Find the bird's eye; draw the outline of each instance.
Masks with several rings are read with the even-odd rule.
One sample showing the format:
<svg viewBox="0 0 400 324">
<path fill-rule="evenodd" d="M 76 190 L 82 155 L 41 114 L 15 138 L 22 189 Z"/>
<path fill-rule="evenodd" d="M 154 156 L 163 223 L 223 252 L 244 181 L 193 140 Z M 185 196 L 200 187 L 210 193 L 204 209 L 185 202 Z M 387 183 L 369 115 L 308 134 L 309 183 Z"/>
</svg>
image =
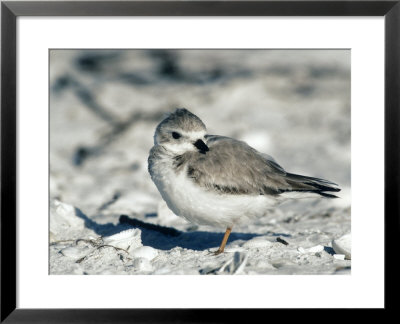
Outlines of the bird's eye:
<svg viewBox="0 0 400 324">
<path fill-rule="evenodd" d="M 179 139 L 181 136 L 182 135 L 176 132 L 172 132 L 172 137 L 175 139 Z"/>
</svg>

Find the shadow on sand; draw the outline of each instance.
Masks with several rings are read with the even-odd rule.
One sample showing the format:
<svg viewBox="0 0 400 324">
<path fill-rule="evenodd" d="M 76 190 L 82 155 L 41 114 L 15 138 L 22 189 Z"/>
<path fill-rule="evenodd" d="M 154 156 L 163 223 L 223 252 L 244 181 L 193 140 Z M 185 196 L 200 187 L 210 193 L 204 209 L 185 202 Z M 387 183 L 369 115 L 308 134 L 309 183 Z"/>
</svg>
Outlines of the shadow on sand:
<svg viewBox="0 0 400 324">
<path fill-rule="evenodd" d="M 166 227 L 145 222 L 123 215 L 120 216 L 119 223 L 115 225 L 111 223 L 101 224 L 95 222 L 89 218 L 76 207 L 76 214 L 85 221 L 85 226 L 94 231 L 99 235 L 104 236 L 109 236 L 131 228 L 138 228 L 143 232 L 141 237 L 143 245 L 152 247 L 156 249 L 165 250 L 169 250 L 178 247 L 194 250 L 204 250 L 216 248 L 220 245 L 224 232 L 219 233 L 202 231 L 183 232 L 171 227 Z M 261 235 L 269 235 L 273 237 L 283 236 L 287 238 L 287 234 L 270 232 L 262 234 L 248 233 L 242 233 L 232 232 L 229 238 L 229 242 L 237 240 L 242 240 L 246 241 Z"/>
</svg>

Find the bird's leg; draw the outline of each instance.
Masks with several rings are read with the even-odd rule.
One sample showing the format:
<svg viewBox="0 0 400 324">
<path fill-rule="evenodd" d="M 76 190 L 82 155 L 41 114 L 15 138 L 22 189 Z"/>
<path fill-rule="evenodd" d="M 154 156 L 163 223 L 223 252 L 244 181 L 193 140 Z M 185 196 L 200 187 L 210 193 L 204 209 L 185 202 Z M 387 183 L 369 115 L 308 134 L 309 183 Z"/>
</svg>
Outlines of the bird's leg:
<svg viewBox="0 0 400 324">
<path fill-rule="evenodd" d="M 223 239 L 219 248 L 214 254 L 217 255 L 221 254 L 224 250 L 226 244 L 229 236 L 231 232 L 232 228 L 230 227 L 228 227 L 224 235 Z"/>
</svg>

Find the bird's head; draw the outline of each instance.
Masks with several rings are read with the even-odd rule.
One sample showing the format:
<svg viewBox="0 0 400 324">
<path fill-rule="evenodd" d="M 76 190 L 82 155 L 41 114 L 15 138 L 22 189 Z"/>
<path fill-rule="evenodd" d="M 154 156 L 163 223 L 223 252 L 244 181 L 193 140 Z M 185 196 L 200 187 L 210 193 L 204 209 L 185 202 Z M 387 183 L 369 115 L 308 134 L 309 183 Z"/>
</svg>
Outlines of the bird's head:
<svg viewBox="0 0 400 324">
<path fill-rule="evenodd" d="M 188 152 L 192 152 L 196 151 L 205 155 L 209 149 L 206 143 L 205 137 L 206 133 L 206 127 L 200 118 L 184 108 L 176 109 L 176 110 L 167 116 L 157 127 L 154 136 L 154 145 L 161 145 L 169 152 L 179 155 Z"/>
</svg>

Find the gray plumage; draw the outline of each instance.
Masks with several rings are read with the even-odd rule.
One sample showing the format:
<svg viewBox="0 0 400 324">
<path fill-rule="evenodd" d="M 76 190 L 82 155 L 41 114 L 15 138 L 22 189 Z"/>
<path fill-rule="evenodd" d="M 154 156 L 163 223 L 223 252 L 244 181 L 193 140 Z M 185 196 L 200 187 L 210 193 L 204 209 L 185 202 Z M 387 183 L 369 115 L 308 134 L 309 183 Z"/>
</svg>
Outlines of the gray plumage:
<svg viewBox="0 0 400 324">
<path fill-rule="evenodd" d="M 159 145 L 154 146 L 150 153 L 149 160 L 149 173 L 155 160 L 168 156 L 171 160 L 176 173 L 186 170 L 188 177 L 199 186 L 208 191 L 212 191 L 220 194 L 243 195 L 268 195 L 277 196 L 289 192 L 312 192 L 328 198 L 337 198 L 333 195 L 326 192 L 340 192 L 336 184 L 326 180 L 288 173 L 271 157 L 255 150 L 244 142 L 227 137 L 214 135 L 207 135 L 203 138 L 210 151 L 202 152 L 194 150 L 188 151 L 181 154 L 174 154 L 162 148 L 163 143 L 173 142 L 170 135 L 171 131 L 178 129 L 186 131 L 198 131 L 206 129 L 204 123 L 196 116 L 185 109 L 179 109 L 174 113 L 170 115 L 158 125 L 155 136 L 159 136 L 158 141 Z"/>
<path fill-rule="evenodd" d="M 270 157 L 260 153 L 242 141 L 240 141 L 227 137 L 212 135 L 206 135 L 207 142 L 206 143 L 210 150 L 207 154 L 200 154 L 197 152 L 190 152 L 174 157 L 177 172 L 187 166 L 187 175 L 200 186 L 208 190 L 213 190 L 217 192 L 228 194 L 269 195 L 278 195 L 282 193 L 292 191 L 315 192 L 321 194 L 322 196 L 329 197 L 324 191 L 339 191 L 339 189 L 333 187 L 335 184 L 322 179 L 309 177 L 288 173 Z"/>
<path fill-rule="evenodd" d="M 160 143 L 160 144 L 165 143 L 171 140 L 171 136 L 168 135 L 174 130 L 177 130 L 187 132 L 193 132 L 206 130 L 206 127 L 200 118 L 188 111 L 187 109 L 182 108 L 180 109 L 176 109 L 175 113 L 168 114 L 164 120 L 160 122 L 156 129 L 154 141 Z"/>
</svg>

